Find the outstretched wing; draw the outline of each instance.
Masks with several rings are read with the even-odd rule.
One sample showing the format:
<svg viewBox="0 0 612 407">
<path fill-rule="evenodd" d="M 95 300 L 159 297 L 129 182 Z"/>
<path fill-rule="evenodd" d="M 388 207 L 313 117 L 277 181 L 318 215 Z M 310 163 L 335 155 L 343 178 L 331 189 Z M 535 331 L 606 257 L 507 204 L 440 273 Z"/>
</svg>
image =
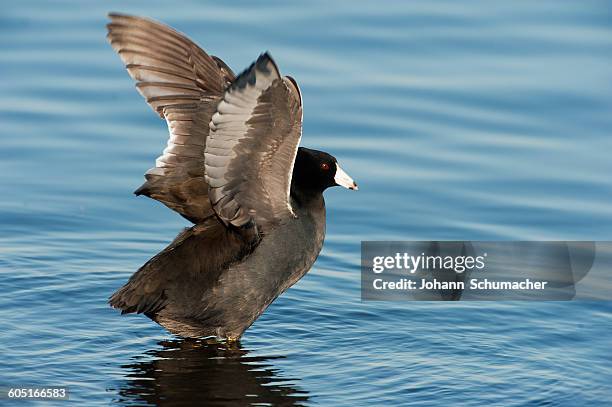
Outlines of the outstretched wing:
<svg viewBox="0 0 612 407">
<path fill-rule="evenodd" d="M 235 80 L 225 93 L 210 123 L 210 131 L 205 150 L 205 174 L 209 189 L 209 196 L 214 210 L 222 220 L 235 226 L 244 226 L 253 221 L 258 225 L 274 224 L 294 215 L 289 199 L 292 171 L 302 131 L 302 104 L 297 84 L 289 77 L 281 77 L 277 67 L 269 54 L 265 53 Z"/>
<path fill-rule="evenodd" d="M 210 56 L 185 36 L 163 24 L 139 17 L 115 14 L 109 14 L 111 21 L 108 25 L 108 39 L 125 64 L 129 74 L 137 82 L 136 87 L 154 111 L 167 121 L 170 136 L 167 147 L 156 161 L 156 165 L 145 174 L 146 181 L 135 193 L 156 199 L 195 223 L 201 222 L 213 213 L 208 197 L 208 186 L 204 178 L 204 152 L 209 129 L 209 122 L 224 91 L 234 79 L 234 75 L 227 65 L 217 57 Z"/>
</svg>

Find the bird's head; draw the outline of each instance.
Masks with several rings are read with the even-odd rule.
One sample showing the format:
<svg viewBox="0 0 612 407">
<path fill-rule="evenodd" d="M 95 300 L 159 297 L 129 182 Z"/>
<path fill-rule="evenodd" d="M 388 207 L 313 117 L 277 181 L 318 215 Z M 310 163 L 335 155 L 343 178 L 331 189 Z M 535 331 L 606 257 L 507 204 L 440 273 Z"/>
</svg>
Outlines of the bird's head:
<svg viewBox="0 0 612 407">
<path fill-rule="evenodd" d="M 354 181 L 339 165 L 336 158 L 326 152 L 300 147 L 297 154 L 294 166 L 292 181 L 293 185 L 303 189 L 321 192 L 330 187 L 335 186 L 342 186 L 348 189 L 354 190 L 358 190 L 358 186 Z"/>
</svg>

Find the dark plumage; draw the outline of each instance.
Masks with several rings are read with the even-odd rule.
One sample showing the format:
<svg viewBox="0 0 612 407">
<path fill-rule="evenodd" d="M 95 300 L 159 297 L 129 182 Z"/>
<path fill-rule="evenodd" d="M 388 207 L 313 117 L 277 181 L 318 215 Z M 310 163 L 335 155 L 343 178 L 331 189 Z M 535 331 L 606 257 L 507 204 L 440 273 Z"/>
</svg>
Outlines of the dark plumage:
<svg viewBox="0 0 612 407">
<path fill-rule="evenodd" d="M 297 281 L 310 269 L 321 249 L 325 233 L 325 206 L 322 192 L 335 184 L 357 190 L 356 184 L 341 170 L 333 156 L 323 152 L 298 147 L 302 132 L 302 97 L 294 79 L 281 76 L 275 63 L 267 52 L 237 77 L 223 61 L 208 54 L 183 35 L 160 23 L 138 17 L 110 14 L 108 39 L 125 64 L 139 91 L 154 110 L 167 122 L 170 134 L 168 145 L 154 167 L 145 174 L 146 182 L 134 192 L 158 200 L 195 224 L 178 235 L 169 246 L 146 263 L 110 299 L 110 304 L 124 313 L 143 313 L 172 332 L 187 337 L 217 337 L 235 341 L 246 330 L 274 299 Z"/>
</svg>

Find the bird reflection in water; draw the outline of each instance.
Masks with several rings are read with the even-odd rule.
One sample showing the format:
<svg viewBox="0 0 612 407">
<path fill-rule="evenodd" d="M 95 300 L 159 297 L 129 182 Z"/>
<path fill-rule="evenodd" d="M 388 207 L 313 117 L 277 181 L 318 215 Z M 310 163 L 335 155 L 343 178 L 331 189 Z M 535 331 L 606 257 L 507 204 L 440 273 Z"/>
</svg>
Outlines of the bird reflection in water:
<svg viewBox="0 0 612 407">
<path fill-rule="evenodd" d="M 200 405 L 213 406 L 252 405 L 271 405 L 294 406 L 304 405 L 308 399 L 307 393 L 294 386 L 295 379 L 279 377 L 270 361 L 281 357 L 269 357 L 249 356 L 249 351 L 241 348 L 239 344 L 230 346 L 220 343 L 209 343 L 199 340 L 174 340 L 160 342 L 162 349 L 151 350 L 136 358 L 134 362 L 121 367 L 128 371 L 125 383 L 119 386 L 115 403 L 125 405 L 184 406 Z"/>
</svg>

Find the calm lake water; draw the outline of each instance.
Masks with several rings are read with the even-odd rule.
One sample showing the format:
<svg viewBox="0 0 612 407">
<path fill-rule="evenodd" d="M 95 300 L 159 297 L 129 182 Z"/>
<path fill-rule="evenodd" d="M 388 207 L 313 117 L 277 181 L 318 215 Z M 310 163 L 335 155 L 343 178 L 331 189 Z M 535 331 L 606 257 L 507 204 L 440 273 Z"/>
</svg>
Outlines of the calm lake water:
<svg viewBox="0 0 612 407">
<path fill-rule="evenodd" d="M 377 2 L 342 1 L 212 4 L 197 2 L 112 2 L 42 1 L 4 2 L 0 21 L 0 385 L 66 385 L 74 405 L 162 405 L 267 403 L 281 405 L 422 405 L 584 406 L 612 403 L 612 305 L 608 303 L 555 302 L 543 303 L 464 303 L 360 302 L 360 240 L 385 240 L 612 240 L 612 70 L 612 3 L 603 1 Z M 106 13 L 112 10 L 154 17 L 174 26 L 239 72 L 265 50 L 270 50 L 284 73 L 293 75 L 301 85 L 305 107 L 303 145 L 332 152 L 360 185 L 359 193 L 336 189 L 327 192 L 328 232 L 325 247 L 310 273 L 282 297 L 247 331 L 238 350 L 180 340 L 142 316 L 119 316 L 105 301 L 140 265 L 170 242 L 187 222 L 155 201 L 131 195 L 166 143 L 166 128 L 143 101 L 105 38 Z"/>
</svg>

